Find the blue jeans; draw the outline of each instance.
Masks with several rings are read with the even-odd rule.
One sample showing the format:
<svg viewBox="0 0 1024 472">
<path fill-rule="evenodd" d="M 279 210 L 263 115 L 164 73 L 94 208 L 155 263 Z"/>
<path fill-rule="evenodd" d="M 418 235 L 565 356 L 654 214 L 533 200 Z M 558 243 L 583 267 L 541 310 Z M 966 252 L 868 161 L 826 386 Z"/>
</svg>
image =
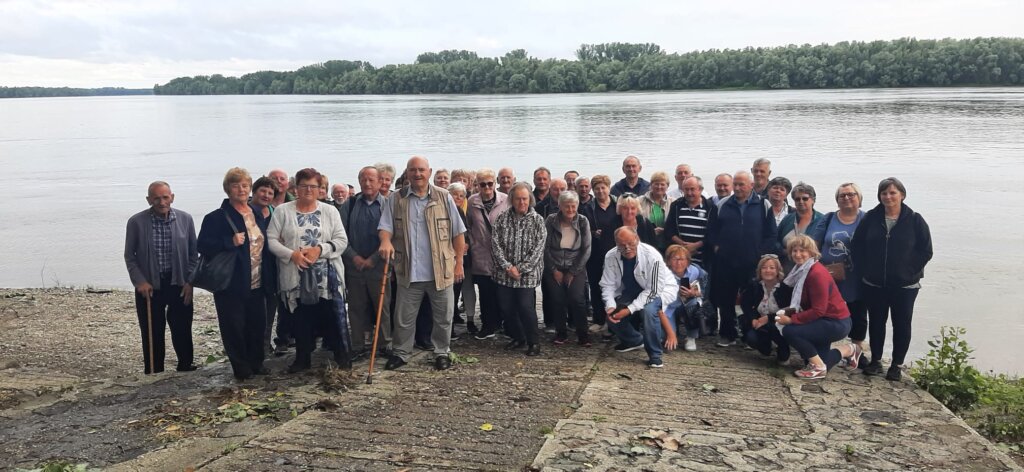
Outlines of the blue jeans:
<svg viewBox="0 0 1024 472">
<path fill-rule="evenodd" d="M 852 322 L 849 317 L 841 320 L 823 317 L 806 324 L 792 324 L 784 327 L 782 331 L 783 336 L 793 348 L 797 350 L 805 361 L 816 355 L 820 356 L 829 370 L 843 358 L 839 351 L 831 347 L 831 343 L 846 338 L 851 328 Z"/>
<path fill-rule="evenodd" d="M 617 323 L 608 323 L 609 330 L 623 343 L 630 346 L 638 345 L 642 342 L 651 361 L 660 361 L 662 357 L 662 347 L 665 336 L 661 324 L 659 314 L 661 307 L 661 297 L 656 298 L 644 306 L 642 310 L 631 314 Z M 642 332 L 637 329 L 637 325 L 642 326 Z"/>
</svg>

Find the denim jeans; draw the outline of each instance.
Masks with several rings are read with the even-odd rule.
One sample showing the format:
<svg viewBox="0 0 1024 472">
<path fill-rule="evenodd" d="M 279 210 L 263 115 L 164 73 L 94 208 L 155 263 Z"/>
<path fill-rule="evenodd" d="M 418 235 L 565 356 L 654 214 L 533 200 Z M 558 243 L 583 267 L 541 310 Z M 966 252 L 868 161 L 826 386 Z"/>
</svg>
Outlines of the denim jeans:
<svg viewBox="0 0 1024 472">
<path fill-rule="evenodd" d="M 840 320 L 822 317 L 805 324 L 793 324 L 785 326 L 782 331 L 783 336 L 790 345 L 800 353 L 802 359 L 807 360 L 816 355 L 820 356 L 829 370 L 843 358 L 838 350 L 832 348 L 831 344 L 846 337 L 851 329 L 852 322 L 849 317 Z"/>
<path fill-rule="evenodd" d="M 652 301 L 645 305 L 642 310 L 633 313 L 616 323 L 608 323 L 609 330 L 623 343 L 630 346 L 635 346 L 642 342 L 651 361 L 660 361 L 662 357 L 662 347 L 665 337 L 659 315 L 662 303 L 660 297 L 655 297 Z M 636 325 L 640 325 L 642 329 L 638 330 Z"/>
</svg>

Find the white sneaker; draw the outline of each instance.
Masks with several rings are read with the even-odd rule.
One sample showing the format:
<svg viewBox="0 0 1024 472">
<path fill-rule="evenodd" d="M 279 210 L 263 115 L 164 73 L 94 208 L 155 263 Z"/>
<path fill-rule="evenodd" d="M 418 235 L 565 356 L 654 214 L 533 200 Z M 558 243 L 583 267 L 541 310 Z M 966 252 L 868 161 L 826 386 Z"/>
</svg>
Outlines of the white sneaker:
<svg viewBox="0 0 1024 472">
<path fill-rule="evenodd" d="M 716 342 L 716 346 L 721 347 L 728 347 L 737 345 L 737 341 L 735 340 L 729 340 L 725 338 L 720 338 L 718 342 Z"/>
<path fill-rule="evenodd" d="M 694 352 L 697 350 L 697 346 L 694 338 L 686 338 L 684 346 L 684 350 L 688 352 Z"/>
</svg>

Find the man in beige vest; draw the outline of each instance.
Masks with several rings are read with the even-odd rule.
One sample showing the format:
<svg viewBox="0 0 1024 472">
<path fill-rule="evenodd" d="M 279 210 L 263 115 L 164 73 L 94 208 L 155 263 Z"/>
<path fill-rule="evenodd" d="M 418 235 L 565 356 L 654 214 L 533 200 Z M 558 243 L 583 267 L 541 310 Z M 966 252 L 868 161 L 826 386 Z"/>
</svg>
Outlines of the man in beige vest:
<svg viewBox="0 0 1024 472">
<path fill-rule="evenodd" d="M 446 190 L 430 185 L 431 170 L 425 157 L 414 156 L 408 161 L 405 175 L 409 186 L 392 194 L 383 208 L 378 229 L 381 243 L 379 251 L 382 258 L 391 258 L 398 282 L 393 336 L 394 350 L 385 367 L 389 371 L 407 364 L 413 348 L 417 313 L 424 296 L 429 299 L 432 307 L 433 323 L 431 338 L 435 355 L 435 367 L 439 370 L 448 369 L 451 365 L 449 350 L 454 309 L 453 284 L 464 277 L 463 258 L 466 229 L 454 201 Z"/>
</svg>

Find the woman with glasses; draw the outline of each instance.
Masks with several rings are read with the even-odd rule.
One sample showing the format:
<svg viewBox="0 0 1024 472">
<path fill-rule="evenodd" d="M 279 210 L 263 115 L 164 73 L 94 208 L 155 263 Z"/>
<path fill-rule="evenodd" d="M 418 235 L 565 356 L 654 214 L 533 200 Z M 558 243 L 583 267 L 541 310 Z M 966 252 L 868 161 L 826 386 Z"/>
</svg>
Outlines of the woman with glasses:
<svg viewBox="0 0 1024 472">
<path fill-rule="evenodd" d="M 586 347 L 591 345 L 588 328 L 585 291 L 587 284 L 586 264 L 591 255 L 591 234 L 588 220 L 578 214 L 579 198 L 575 192 L 566 190 L 558 196 L 558 212 L 547 217 L 545 223 L 547 235 L 544 252 L 545 270 L 543 283 L 547 285 L 556 332 L 554 343 L 560 346 L 568 341 L 566 317 L 567 311 L 571 319 L 579 344 Z"/>
<path fill-rule="evenodd" d="M 293 330 L 296 340 L 296 359 L 289 367 L 289 373 L 296 373 L 309 369 L 314 345 L 313 332 L 315 325 L 327 319 L 326 340 L 328 346 L 334 353 L 334 360 L 341 368 L 352 368 L 347 348 L 350 344 L 345 338 L 348 334 L 346 314 L 337 312 L 343 301 L 340 294 L 344 292 L 343 280 L 344 268 L 341 255 L 349 242 L 338 210 L 328 203 L 318 201 L 321 176 L 314 168 L 305 168 L 296 173 L 297 199 L 275 208 L 267 235 L 270 249 L 278 261 L 279 287 L 283 301 L 293 313 Z"/>
<path fill-rule="evenodd" d="M 816 194 L 815 189 L 810 185 L 800 181 L 792 190 L 791 195 L 794 201 L 795 210 L 784 217 L 778 227 L 778 239 L 781 246 L 785 247 L 789 240 L 798 235 L 805 234 L 812 230 L 823 215 L 814 209 Z"/>
<path fill-rule="evenodd" d="M 801 356 L 806 363 L 805 367 L 793 373 L 800 379 L 824 379 L 828 371 L 842 359 L 847 359 L 849 368 L 855 368 L 862 352 L 858 345 L 851 343 L 833 349 L 832 344 L 848 336 L 851 326 L 850 313 L 834 281 L 826 268 L 817 260 L 820 256 L 816 243 L 807 235 L 799 235 L 790 239 L 786 249 L 790 258 L 796 265 L 783 282 L 793 289 L 790 305 L 777 313 L 775 319 L 784 338 Z"/>
<path fill-rule="evenodd" d="M 865 214 L 853 237 L 851 248 L 854 264 L 861 273 L 863 295 L 868 311 L 871 354 L 871 363 L 863 369 L 866 375 L 879 375 L 882 369 L 881 360 L 886 334 L 886 326 L 891 312 L 893 331 L 893 345 L 892 362 L 885 377 L 890 380 L 900 380 L 902 366 L 910 344 L 914 303 L 920 289 L 925 267 L 933 255 L 930 230 L 923 217 L 905 204 L 906 188 L 900 180 L 890 176 L 879 183 L 877 197 L 880 203 Z"/>
<path fill-rule="evenodd" d="M 492 277 L 494 266 L 491 245 L 493 234 L 493 227 L 499 215 L 509 208 L 508 195 L 497 190 L 495 172 L 490 169 L 482 169 L 477 174 L 477 193 L 468 198 L 467 226 L 468 245 L 471 246 L 469 272 L 472 273 L 473 282 L 479 290 L 480 312 L 481 327 L 475 338 L 480 340 L 494 338 L 497 330 L 502 325 L 500 308 L 497 301 L 496 286 Z"/>
<path fill-rule="evenodd" d="M 205 216 L 197 240 L 198 251 L 206 258 L 212 258 L 221 252 L 232 251 L 236 254 L 230 285 L 226 289 L 213 294 L 222 341 L 235 378 L 241 380 L 268 373 L 264 365 L 264 332 L 266 324 L 267 294 L 273 294 L 277 284 L 272 280 L 274 260 L 266 245 L 268 219 L 262 209 L 258 210 L 248 202 L 253 180 L 245 169 L 236 167 L 228 170 L 223 181 L 223 189 L 227 195 L 220 207 Z"/>
<path fill-rule="evenodd" d="M 592 255 L 587 262 L 588 280 L 590 287 L 593 323 L 599 325 L 605 325 L 605 307 L 601 295 L 600 281 L 603 274 L 604 257 L 607 252 L 615 247 L 614 234 L 617 217 L 617 208 L 615 198 L 610 194 L 611 182 L 607 175 L 595 175 L 590 180 L 591 188 L 594 195 L 593 199 L 580 209 L 580 213 L 588 219 L 592 236 Z"/>
<path fill-rule="evenodd" d="M 792 292 L 792 288 L 782 283 L 785 275 L 778 256 L 772 253 L 762 256 L 757 266 L 755 280 L 741 292 L 740 303 L 742 314 L 739 321 L 743 332 L 743 339 L 745 343 L 765 356 L 770 356 L 774 344 L 776 352 L 776 361 L 781 365 L 787 364 L 791 353 L 789 345 L 774 322 L 777 311 L 790 305 Z"/>
<path fill-rule="evenodd" d="M 708 333 L 709 329 L 707 322 L 714 319 L 714 309 L 709 297 L 710 290 L 708 273 L 701 267 L 692 261 L 690 253 L 683 246 L 674 244 L 668 247 L 665 254 L 666 263 L 673 274 L 679 287 L 677 300 L 669 305 L 664 311 L 672 320 L 673 327 L 679 326 L 685 334 L 684 351 L 693 352 L 697 350 L 696 340 L 700 337 L 701 332 Z"/>
<path fill-rule="evenodd" d="M 822 255 L 820 261 L 829 271 L 838 286 L 851 314 L 852 327 L 849 335 L 851 340 L 863 350 L 868 328 L 867 307 L 862 295 L 860 270 L 852 263 L 851 252 L 851 240 L 863 218 L 864 213 L 861 209 L 862 193 L 855 183 L 844 183 L 837 188 L 835 195 L 838 211 L 825 214 L 808 233 L 817 244 Z M 858 366 L 864 369 L 868 364 L 863 357 L 858 360 Z"/>
</svg>

